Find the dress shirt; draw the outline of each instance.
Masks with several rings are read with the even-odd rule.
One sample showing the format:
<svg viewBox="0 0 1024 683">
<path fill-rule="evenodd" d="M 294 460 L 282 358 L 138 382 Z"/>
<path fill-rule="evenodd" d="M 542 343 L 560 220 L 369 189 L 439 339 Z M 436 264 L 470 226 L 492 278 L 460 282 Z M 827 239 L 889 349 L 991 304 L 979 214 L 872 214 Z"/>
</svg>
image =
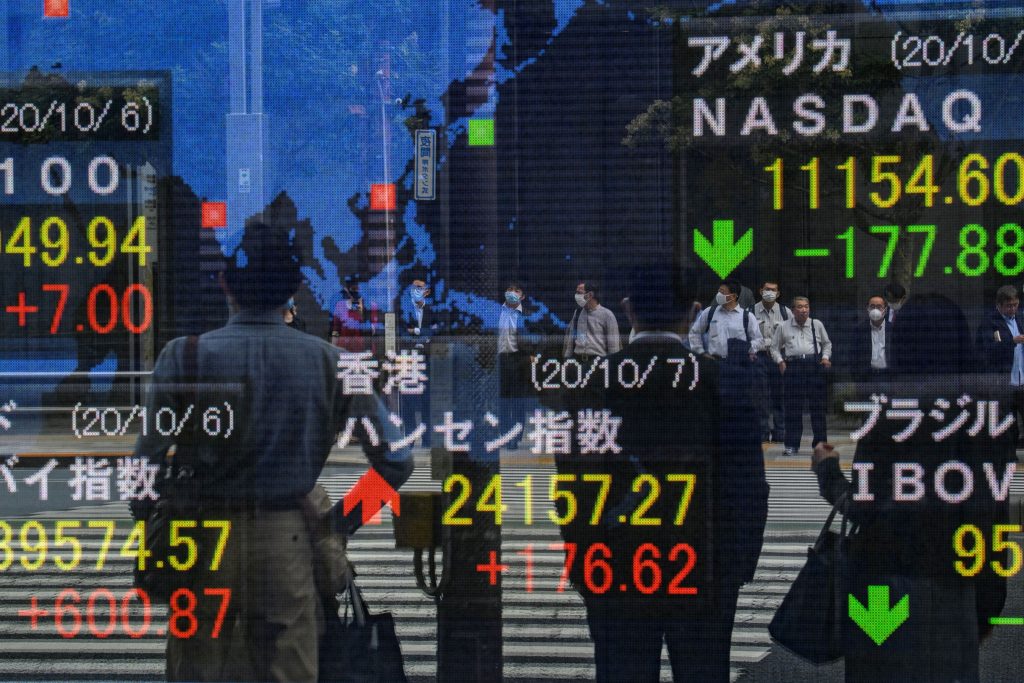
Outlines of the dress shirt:
<svg viewBox="0 0 1024 683">
<path fill-rule="evenodd" d="M 414 314 L 416 318 L 416 325 L 414 329 L 414 333 L 419 335 L 423 326 L 423 322 L 425 305 L 414 305 Z"/>
<path fill-rule="evenodd" d="M 871 357 L 870 364 L 873 369 L 887 369 L 886 356 L 886 337 L 885 330 L 886 324 L 883 322 L 878 325 L 870 324 L 871 332 Z"/>
<path fill-rule="evenodd" d="M 791 318 L 777 328 L 770 352 L 777 364 L 786 358 L 820 353 L 821 359 L 831 359 L 832 345 L 823 325 L 819 320 L 810 319 L 802 326 L 797 324 L 795 318 Z M 814 343 L 815 335 L 817 340 L 817 350 Z M 815 326 L 813 333 L 811 325 Z"/>
<path fill-rule="evenodd" d="M 1015 344 L 1014 349 L 1014 355 L 1010 381 L 1011 386 L 1024 386 L 1024 345 L 1020 344 Z M 1011 333 L 1012 338 L 1018 336 L 1020 333 L 1015 317 L 1007 318 L 1004 316 Z"/>
<path fill-rule="evenodd" d="M 764 340 L 764 350 L 766 350 L 771 346 L 775 331 L 784 321 L 782 315 L 783 309 L 787 315 L 787 319 L 792 317 L 792 311 L 781 304 L 777 302 L 769 308 L 762 302 L 758 302 L 753 309 L 754 316 L 756 317 L 762 337 Z"/>
<path fill-rule="evenodd" d="M 728 340 L 734 338 L 745 340 L 749 337 L 752 353 L 764 350 L 766 346 L 760 330 L 756 316 L 752 313 L 748 313 L 748 331 L 743 330 L 744 309 L 738 306 L 729 311 L 720 305 L 715 311 L 709 327 L 706 322 L 712 308 L 704 308 L 691 327 L 688 335 L 691 349 L 698 353 L 709 353 L 714 356 L 725 358 L 728 352 Z M 706 348 L 703 339 L 703 332 L 708 327 L 708 342 Z"/>
<path fill-rule="evenodd" d="M 498 327 L 498 354 L 518 352 L 518 331 L 523 324 L 523 311 L 521 303 L 514 308 L 503 304 L 500 311 Z"/>
<path fill-rule="evenodd" d="M 576 354 L 584 355 L 605 356 L 618 352 L 621 346 L 617 320 L 612 311 L 598 304 L 592 311 L 585 307 L 579 308 L 567 331 L 567 339 L 564 347 L 566 358 Z"/>
</svg>

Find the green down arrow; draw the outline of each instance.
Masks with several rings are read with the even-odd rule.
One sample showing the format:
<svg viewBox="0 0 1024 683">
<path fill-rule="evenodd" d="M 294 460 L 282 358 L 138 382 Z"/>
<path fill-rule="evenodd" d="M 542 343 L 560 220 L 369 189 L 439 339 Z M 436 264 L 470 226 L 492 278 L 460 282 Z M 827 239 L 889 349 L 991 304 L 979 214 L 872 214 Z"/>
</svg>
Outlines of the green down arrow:
<svg viewBox="0 0 1024 683">
<path fill-rule="evenodd" d="M 748 229 L 738 241 L 734 242 L 735 229 L 733 221 L 716 219 L 713 223 L 713 240 L 709 242 L 707 238 L 698 230 L 694 229 L 694 252 L 722 278 L 727 277 L 753 251 L 753 234 L 752 229 Z"/>
<path fill-rule="evenodd" d="M 868 608 L 864 607 L 853 594 L 848 594 L 848 611 L 850 618 L 880 647 L 909 617 L 909 595 L 905 595 L 895 606 L 890 609 L 890 587 L 885 585 L 869 585 L 868 590 Z"/>
</svg>

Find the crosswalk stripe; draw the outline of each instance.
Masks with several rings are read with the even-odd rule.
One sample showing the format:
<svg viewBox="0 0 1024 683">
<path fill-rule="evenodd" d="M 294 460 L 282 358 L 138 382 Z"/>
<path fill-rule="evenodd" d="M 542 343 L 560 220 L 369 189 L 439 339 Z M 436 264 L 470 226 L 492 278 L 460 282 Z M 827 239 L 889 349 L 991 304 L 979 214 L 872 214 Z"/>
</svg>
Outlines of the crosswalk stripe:
<svg viewBox="0 0 1024 683">
<path fill-rule="evenodd" d="M 82 527 L 66 530 L 81 540 L 82 552 L 78 568 L 64 572 L 53 565 L 52 554 L 70 558 L 70 548 L 49 548 L 50 556 L 39 570 L 29 571 L 17 559 L 5 573 L 0 597 L 0 677 L 46 679 L 97 678 L 155 680 L 163 677 L 164 642 L 154 631 L 137 640 L 127 638 L 120 628 L 107 640 L 85 635 L 68 639 L 57 637 L 52 618 L 33 632 L 27 619 L 18 615 L 33 595 L 51 604 L 60 591 L 74 586 L 83 596 L 103 586 L 120 598 L 131 586 L 132 558 L 118 555 L 131 525 L 126 502 L 82 503 L 72 509 L 30 515 L 51 529 L 47 520 L 82 520 Z M 544 495 L 552 466 L 508 466 L 504 470 L 503 502 L 510 507 L 500 531 L 502 558 L 510 567 L 503 577 L 503 642 L 505 679 L 512 681 L 593 679 L 593 653 L 582 600 L 570 587 L 557 591 L 564 556 L 547 545 L 560 542 L 559 529 L 547 519 Z M 830 508 L 819 496 L 813 472 L 800 469 L 770 469 L 767 476 L 771 487 L 769 521 L 802 523 L 797 526 L 778 524 L 766 536 L 754 581 L 743 588 L 739 599 L 732 646 L 733 681 L 741 675 L 743 666 L 761 660 L 771 648 L 766 626 L 805 561 L 808 544 Z M 390 509 L 382 511 L 380 525 L 367 525 L 351 541 L 348 555 L 360 572 L 360 584 L 373 611 L 393 611 L 410 678 L 419 682 L 433 679 L 436 669 L 436 604 L 414 587 L 411 570 L 412 551 L 394 548 Z M 332 470 L 320 478 L 334 501 L 348 491 L 362 473 L 355 468 L 348 471 Z M 88 520 L 115 519 L 117 527 L 102 570 L 95 570 L 104 530 L 87 526 Z M 529 473 L 535 476 L 534 525 L 523 525 L 524 489 L 513 484 Z M 429 468 L 418 468 L 402 491 L 440 491 L 441 482 L 429 478 Z M 534 546 L 533 592 L 526 593 L 524 559 L 514 554 L 529 544 Z M 1024 493 L 1024 472 L 1018 472 L 1011 485 L 1013 495 Z M 153 605 L 153 624 L 166 623 L 166 607 Z M 663 653 L 662 680 L 672 680 L 666 657 Z M 20 522 L 8 518 L 13 527 Z"/>
<path fill-rule="evenodd" d="M 57 637 L 52 618 L 35 632 L 18 611 L 27 607 L 33 594 L 44 604 L 65 588 L 74 587 L 84 595 L 102 585 L 119 598 L 130 588 L 133 558 L 116 555 L 130 522 L 124 504 L 116 503 L 32 516 L 36 519 L 116 519 L 118 527 L 103 570 L 94 570 L 103 529 L 70 529 L 81 539 L 83 550 L 79 567 L 73 571 L 60 571 L 49 558 L 42 569 L 30 572 L 15 562 L 0 589 L 0 676 L 20 678 L 123 678 L 127 670 L 138 680 L 156 680 L 163 676 L 164 640 L 155 635 L 155 625 L 166 622 L 166 606 L 153 606 L 152 632 L 137 640 L 127 638 L 120 628 L 109 638 L 101 640 L 84 634 L 67 640 Z M 563 560 L 561 552 L 545 551 L 534 554 L 534 591 L 525 592 L 525 565 L 513 561 L 503 580 L 503 662 L 505 679 L 523 681 L 593 679 L 593 651 L 581 598 L 569 587 L 560 593 L 556 591 Z M 436 669 L 436 604 L 411 584 L 411 550 L 395 549 L 388 515 L 380 526 L 365 526 L 350 543 L 349 556 L 360 572 L 360 583 L 373 610 L 394 612 L 407 669 L 412 680 L 432 680 Z M 755 581 L 742 590 L 738 606 L 731 653 L 733 681 L 740 677 L 743 667 L 766 657 L 770 646 L 765 627 L 805 559 L 807 539 L 800 534 L 768 534 Z M 514 553 L 532 543 L 539 549 L 560 541 L 557 527 L 546 525 L 502 527 L 502 557 L 514 558 Z M 667 657 L 663 654 L 662 680 L 672 680 Z M 65 546 L 61 557 L 70 557 Z"/>
</svg>

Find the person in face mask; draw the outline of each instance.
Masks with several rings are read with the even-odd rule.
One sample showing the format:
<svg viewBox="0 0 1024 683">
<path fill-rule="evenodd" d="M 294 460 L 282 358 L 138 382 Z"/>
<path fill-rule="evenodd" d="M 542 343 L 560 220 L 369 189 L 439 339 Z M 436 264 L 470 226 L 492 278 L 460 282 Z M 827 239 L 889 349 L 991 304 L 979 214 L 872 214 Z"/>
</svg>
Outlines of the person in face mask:
<svg viewBox="0 0 1024 683">
<path fill-rule="evenodd" d="M 756 358 L 756 353 L 766 348 L 762 335 L 755 317 L 748 309 L 744 309 L 738 302 L 742 288 L 738 282 L 728 280 L 721 283 L 713 305 L 703 309 L 691 327 L 688 336 L 689 346 L 695 353 L 708 355 L 718 359 L 725 359 L 728 355 L 729 339 L 745 340 L 748 346 L 751 359 Z"/>
<path fill-rule="evenodd" d="M 529 341 L 526 337 L 525 316 L 523 306 L 524 295 L 521 286 L 513 282 L 506 287 L 499 315 L 498 326 L 498 355 L 500 394 L 502 410 L 501 423 L 503 430 L 507 431 L 506 427 L 519 423 L 525 424 L 526 406 L 530 374 L 530 356 Z M 518 449 L 519 437 L 505 445 L 506 450 Z"/>
<path fill-rule="evenodd" d="M 429 323 L 425 323 L 427 312 L 426 300 L 429 295 L 430 291 L 423 280 L 417 279 L 412 282 L 410 290 L 410 297 L 413 303 L 413 310 L 411 318 L 407 322 L 406 331 L 408 335 L 414 338 L 422 338 L 426 337 L 425 331 L 428 329 Z M 416 348 L 422 348 L 423 344 L 419 343 Z"/>
<path fill-rule="evenodd" d="M 892 362 L 890 349 L 892 340 L 892 324 L 888 319 L 888 308 L 883 296 L 874 295 L 869 298 L 866 311 L 869 325 L 859 324 L 852 342 L 852 359 L 850 363 L 850 369 L 855 379 L 861 382 L 888 382 L 892 380 Z"/>
<path fill-rule="evenodd" d="M 621 348 L 621 344 L 617 319 L 611 311 L 599 304 L 599 287 L 591 281 L 579 282 L 573 297 L 578 308 L 574 312 L 565 336 L 563 347 L 564 358 L 576 358 L 587 363 L 595 357 L 602 357 L 618 352 Z"/>
<path fill-rule="evenodd" d="M 887 285 L 883 293 L 888 309 L 887 319 L 890 323 L 894 321 L 897 313 L 907 300 L 908 293 L 904 286 L 896 282 L 892 282 Z"/>
<path fill-rule="evenodd" d="M 755 393 L 754 399 L 757 406 L 760 419 L 762 441 L 781 443 L 785 440 L 785 426 L 782 376 L 770 354 L 770 348 L 776 329 L 792 316 L 792 311 L 784 305 L 777 302 L 780 292 L 778 283 L 767 279 L 760 288 L 761 300 L 752 307 L 765 344 L 764 348 L 757 352 Z"/>
<path fill-rule="evenodd" d="M 429 365 L 431 356 L 429 348 L 434 335 L 440 333 L 440 327 L 428 303 L 431 291 L 423 279 L 414 279 L 408 291 L 412 304 L 411 311 L 403 306 L 404 321 L 400 328 L 400 351 L 409 351 L 421 354 Z M 401 394 L 401 417 L 406 430 L 411 430 L 420 424 L 430 424 L 430 383 L 426 382 L 427 387 L 422 394 Z M 429 445 L 434 430 L 428 430 L 423 438 L 423 446 Z"/>
</svg>

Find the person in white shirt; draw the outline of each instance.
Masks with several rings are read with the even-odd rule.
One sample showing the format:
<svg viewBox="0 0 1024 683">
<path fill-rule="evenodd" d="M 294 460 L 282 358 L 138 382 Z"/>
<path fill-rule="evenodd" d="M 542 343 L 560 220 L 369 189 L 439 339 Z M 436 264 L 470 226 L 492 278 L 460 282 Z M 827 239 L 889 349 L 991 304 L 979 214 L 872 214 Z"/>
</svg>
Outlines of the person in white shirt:
<svg viewBox="0 0 1024 683">
<path fill-rule="evenodd" d="M 827 440 L 825 370 L 831 367 L 832 345 L 822 322 L 810 318 L 810 302 L 806 297 L 794 297 L 792 304 L 793 316 L 776 329 L 770 351 L 783 376 L 784 384 L 786 426 L 785 455 L 794 455 L 798 452 L 802 435 L 802 425 L 805 408 L 810 411 L 812 430 L 812 447 Z"/>
<path fill-rule="evenodd" d="M 574 313 L 566 332 L 563 348 L 563 357 L 568 358 L 576 358 L 583 361 L 588 361 L 596 357 L 602 357 L 618 352 L 621 348 L 618 324 L 614 314 L 608 309 L 602 306 L 599 301 L 599 288 L 594 282 L 587 281 L 578 283 L 574 297 L 578 308 Z"/>
<path fill-rule="evenodd" d="M 756 318 L 750 311 L 739 306 L 738 299 L 741 288 L 739 284 L 731 280 L 720 283 L 715 305 L 702 310 L 691 327 L 688 335 L 689 345 L 692 351 L 722 360 L 728 356 L 729 339 L 745 340 L 749 345 L 749 353 L 752 361 L 765 346 Z"/>
<path fill-rule="evenodd" d="M 769 351 L 776 329 L 793 315 L 791 310 L 783 304 L 777 302 L 780 292 L 778 283 L 768 280 L 763 283 L 760 291 L 762 300 L 754 305 L 753 311 L 766 346 L 757 353 L 757 380 L 754 401 L 757 406 L 760 420 L 762 442 L 785 442 L 785 425 L 782 376 Z"/>
<path fill-rule="evenodd" d="M 499 313 L 497 342 L 501 406 L 501 430 L 507 432 L 517 423 L 525 424 L 526 405 L 530 367 L 530 355 L 526 348 L 525 329 L 525 317 L 522 303 L 524 296 L 521 286 L 516 283 L 509 283 L 504 292 L 504 299 Z M 518 447 L 519 439 L 517 438 L 505 445 L 508 450 L 514 450 Z"/>
</svg>

